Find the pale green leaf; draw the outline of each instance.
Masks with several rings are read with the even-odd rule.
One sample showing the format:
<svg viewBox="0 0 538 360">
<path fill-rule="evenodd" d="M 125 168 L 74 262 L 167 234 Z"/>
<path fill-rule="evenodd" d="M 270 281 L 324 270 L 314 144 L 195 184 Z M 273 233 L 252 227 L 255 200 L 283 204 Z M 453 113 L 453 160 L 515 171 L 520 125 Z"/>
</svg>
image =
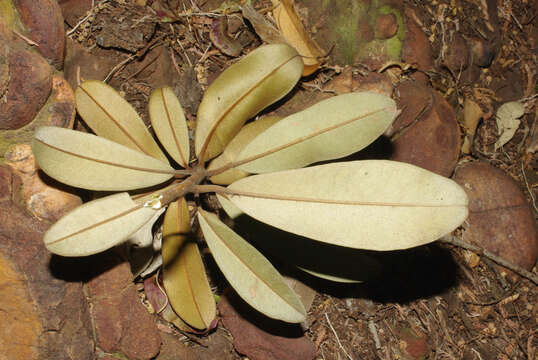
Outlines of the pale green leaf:
<svg viewBox="0 0 538 360">
<path fill-rule="evenodd" d="M 216 307 L 214 298 L 210 288 L 201 257 L 196 243 L 189 239 L 190 231 L 190 218 L 186 202 L 183 198 L 170 204 L 165 215 L 163 227 L 163 242 L 162 246 L 163 268 L 163 283 L 172 308 L 187 324 L 197 329 L 206 329 L 216 317 Z"/>
<path fill-rule="evenodd" d="M 288 276 L 283 276 L 288 285 L 297 295 L 300 299 L 307 312 L 312 304 L 317 293 L 315 290 L 303 282 L 295 278 Z"/>
<path fill-rule="evenodd" d="M 156 211 L 150 207 L 145 207 L 134 202 L 127 193 L 119 193 L 86 203 L 74 209 L 51 226 L 44 236 L 44 242 L 48 250 L 56 254 L 64 256 L 86 256 L 101 252 L 119 244 L 128 239 L 130 235 L 134 233 L 153 217 Z"/>
<path fill-rule="evenodd" d="M 303 305 L 295 293 L 291 290 L 282 277 L 266 258 L 247 242 L 220 221 L 216 215 L 200 210 L 198 218 L 205 238 L 216 262 L 231 285 L 246 302 L 259 311 L 272 318 L 294 323 L 304 321 L 306 313 Z"/>
<path fill-rule="evenodd" d="M 327 280 L 334 282 L 347 283 L 361 283 L 362 281 L 334 275 L 322 273 L 307 269 L 306 268 L 298 267 L 301 270 L 311 275 L 322 279 Z"/>
<path fill-rule="evenodd" d="M 288 116 L 262 133 L 247 145 L 236 159 L 241 162 L 259 157 L 259 159 L 245 163 L 239 169 L 252 173 L 264 173 L 303 167 L 316 162 L 340 158 L 358 151 L 370 144 L 386 130 L 398 114 L 394 101 L 388 97 L 377 93 L 369 92 L 360 92 L 341 95 L 324 100 L 298 113 Z"/>
<path fill-rule="evenodd" d="M 93 190 L 115 191 L 137 189 L 151 186 L 162 183 L 171 178 L 174 170 L 168 164 L 149 156 L 106 139 L 94 135 L 57 127 L 41 127 L 35 132 L 32 144 L 32 149 L 39 167 L 50 176 L 68 185 Z"/>
<path fill-rule="evenodd" d="M 383 269 L 382 262 L 378 258 L 379 252 L 338 246 L 323 242 L 317 241 L 281 230 L 259 221 L 243 213 L 227 199 L 225 194 L 221 195 L 217 194 L 218 200 L 228 214 L 232 214 L 234 226 L 238 233 L 264 254 L 281 259 L 282 263 L 291 264 L 311 275 L 338 282 L 358 282 L 374 280 L 379 277 Z"/>
<path fill-rule="evenodd" d="M 300 77 L 303 67 L 302 59 L 293 48 L 285 44 L 273 44 L 271 45 L 261 46 L 227 69 L 210 85 L 205 94 L 200 105 L 197 116 L 197 125 L 195 137 L 195 144 L 196 154 L 199 159 L 208 160 L 220 154 L 232 138 L 236 135 L 247 120 L 269 105 L 280 99 L 292 89 Z"/>
<path fill-rule="evenodd" d="M 331 244 L 359 249 L 380 250 L 391 250 L 404 249 L 429 243 L 452 231 L 466 219 L 468 199 L 463 189 L 451 180 L 410 164 L 383 160 L 369 160 L 327 164 L 302 169 L 252 176 L 240 180 L 229 186 L 228 198 L 245 213 L 261 221 L 286 231 Z"/>
<path fill-rule="evenodd" d="M 216 194 L 217 199 L 219 203 L 228 216 L 232 219 L 234 219 L 244 213 L 235 205 L 224 195 L 218 194 Z"/>
<path fill-rule="evenodd" d="M 75 98 L 77 110 L 80 115 L 88 125 L 97 135 L 108 139 L 164 161 L 168 160 L 157 144 L 134 108 L 111 87 L 103 82 L 94 80 L 89 80 L 82 83 L 75 91 Z"/>
<path fill-rule="evenodd" d="M 208 167 L 209 171 L 218 169 L 235 161 L 236 161 L 238 154 L 258 135 L 280 120 L 282 118 L 275 116 L 266 116 L 250 123 L 244 126 L 225 148 L 222 154 L 213 160 Z M 228 185 L 235 181 L 247 176 L 249 173 L 236 168 L 232 168 L 209 178 L 213 183 L 223 185 Z"/>
<path fill-rule="evenodd" d="M 131 271 L 134 278 L 143 277 L 148 274 L 154 272 L 162 263 L 160 256 L 161 243 L 157 237 L 155 239 L 153 229 L 155 223 L 166 209 L 162 208 L 155 212 L 153 217 L 134 233 L 129 238 L 125 243 L 128 253 L 128 259 L 131 266 Z M 133 199 L 137 204 L 137 201 Z"/>
<path fill-rule="evenodd" d="M 188 167 L 190 155 L 188 129 L 184 113 L 181 105 L 171 88 L 167 87 L 154 90 L 151 95 L 149 101 L 149 113 L 151 122 L 155 133 L 166 150 L 176 162 L 185 168 Z"/>
</svg>

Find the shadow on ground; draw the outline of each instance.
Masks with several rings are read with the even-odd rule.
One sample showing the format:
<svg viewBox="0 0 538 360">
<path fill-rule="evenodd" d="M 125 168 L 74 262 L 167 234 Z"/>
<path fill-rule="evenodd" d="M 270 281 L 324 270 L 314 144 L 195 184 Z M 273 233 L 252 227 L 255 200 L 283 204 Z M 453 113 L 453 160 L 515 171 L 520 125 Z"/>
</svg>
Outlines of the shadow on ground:
<svg viewBox="0 0 538 360">
<path fill-rule="evenodd" d="M 435 243 L 411 249 L 385 252 L 360 250 L 331 245 L 289 233 L 262 223 L 245 215 L 234 218 L 234 229 L 270 259 L 284 273 L 300 280 L 319 292 L 342 298 L 366 298 L 383 303 L 388 302 L 407 303 L 414 300 L 441 294 L 456 284 L 458 271 L 458 267 L 449 251 Z M 295 266 L 315 272 L 345 279 L 363 281 L 359 283 L 342 283 L 321 279 L 298 270 Z"/>
</svg>

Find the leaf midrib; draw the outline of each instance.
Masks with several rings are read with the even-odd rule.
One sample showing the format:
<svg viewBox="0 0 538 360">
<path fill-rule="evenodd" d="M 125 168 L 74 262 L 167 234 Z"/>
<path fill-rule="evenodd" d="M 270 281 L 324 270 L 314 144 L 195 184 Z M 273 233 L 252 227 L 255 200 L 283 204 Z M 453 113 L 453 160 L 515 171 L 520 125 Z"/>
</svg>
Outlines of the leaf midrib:
<svg viewBox="0 0 538 360">
<path fill-rule="evenodd" d="M 204 157 L 208 146 L 218 126 L 222 123 L 229 113 L 249 95 L 256 89 L 259 87 L 270 77 L 284 66 L 294 59 L 300 55 L 294 55 L 276 67 L 251 87 L 245 91 L 245 93 L 239 97 L 236 101 L 232 102 L 222 113 L 214 123 L 209 132 L 198 156 L 202 162 Z"/>
<path fill-rule="evenodd" d="M 80 234 L 87 231 L 94 229 L 102 225 L 120 218 L 142 208 L 145 205 L 140 204 L 118 214 L 86 227 L 57 239 L 46 243 L 48 245 L 56 244 L 69 238 Z"/>
<path fill-rule="evenodd" d="M 183 262 L 183 267 L 188 285 L 187 285 L 190 295 L 193 300 L 194 305 L 199 317 L 200 321 L 207 326 L 209 325 L 205 321 L 200 308 L 198 305 L 197 297 L 195 295 L 190 276 L 190 272 L 187 265 L 187 259 L 186 256 Z M 177 202 L 177 207 L 178 209 L 177 214 L 178 234 L 181 234 L 181 228 L 183 223 L 182 221 L 182 217 L 184 209 L 183 203 Z M 183 252 L 187 249 L 185 247 L 188 243 L 186 242 L 183 248 Z M 189 216 L 188 211 L 186 216 Z M 183 239 L 186 241 L 189 239 Z M 190 232 L 190 228 L 188 231 Z"/>
<path fill-rule="evenodd" d="M 286 303 L 292 308 L 300 314 L 303 313 L 274 290 L 272 288 L 265 280 L 258 275 L 250 265 L 243 261 L 243 259 L 237 255 L 237 253 L 233 251 L 233 249 L 229 246 L 227 242 L 220 237 L 215 229 L 212 225 L 208 220 L 204 219 L 213 232 L 217 237 L 230 252 L 234 255 L 236 259 L 255 275 L 255 276 L 261 283 L 265 285 L 267 289 L 268 289 L 279 298 L 283 300 Z M 204 217 L 203 215 L 202 213 L 202 217 Z"/>
<path fill-rule="evenodd" d="M 188 162 L 185 159 L 185 157 L 179 143 L 179 141 L 177 137 L 177 133 L 173 125 L 164 93 L 164 89 L 161 89 L 160 93 L 162 101 L 163 101 L 163 106 L 165 110 L 166 115 L 168 124 L 178 151 L 181 159 L 185 168 L 188 166 Z"/>
<path fill-rule="evenodd" d="M 313 132 L 312 133 L 301 137 L 289 142 L 263 152 L 238 161 L 232 162 L 219 168 L 209 171 L 208 176 L 212 176 L 217 175 L 231 168 L 237 168 L 242 165 L 252 162 L 290 147 L 321 135 L 325 133 L 347 125 L 353 122 L 357 121 L 386 110 L 390 110 L 390 107 L 383 107 L 385 108 L 378 109 L 359 116 L 330 126 Z M 247 145 L 236 157 L 240 157 L 241 153 L 249 146 Z"/>
<path fill-rule="evenodd" d="M 276 200 L 300 202 L 316 203 L 340 205 L 361 206 L 403 207 L 418 207 L 439 208 L 468 207 L 464 204 L 414 204 L 400 203 L 378 202 L 355 201 L 349 200 L 341 200 L 327 199 L 313 198 L 290 196 L 286 196 L 270 194 L 266 194 L 236 190 L 227 188 L 225 193 L 231 197 L 238 196 Z"/>
<path fill-rule="evenodd" d="M 126 128 L 119 123 L 106 109 L 106 108 L 99 103 L 83 86 L 78 87 L 99 107 L 112 122 L 113 123 L 119 128 L 121 132 L 125 134 L 127 138 L 129 138 L 134 145 L 142 152 L 150 156 L 151 156 L 149 152 L 147 152 L 141 144 L 139 144 L 137 140 L 128 132 Z"/>
<path fill-rule="evenodd" d="M 38 142 L 50 148 L 63 153 L 82 159 L 106 165 L 122 168 L 138 171 L 154 173 L 165 174 L 175 174 L 174 170 L 162 170 L 145 168 L 132 166 L 110 162 L 105 160 L 98 159 L 83 155 L 60 148 L 47 143 L 40 139 L 34 138 Z M 157 161 L 160 160 L 152 158 Z"/>
</svg>

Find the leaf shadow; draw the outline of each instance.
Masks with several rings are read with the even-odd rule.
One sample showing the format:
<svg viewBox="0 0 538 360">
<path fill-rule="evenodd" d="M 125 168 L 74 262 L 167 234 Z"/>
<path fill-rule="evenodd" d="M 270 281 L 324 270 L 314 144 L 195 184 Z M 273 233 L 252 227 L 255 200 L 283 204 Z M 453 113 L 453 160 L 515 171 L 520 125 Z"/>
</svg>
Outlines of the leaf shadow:
<svg viewBox="0 0 538 360">
<path fill-rule="evenodd" d="M 51 273 L 55 278 L 68 282 L 81 282 L 86 283 L 100 275 L 109 271 L 127 260 L 118 253 L 115 247 L 104 252 L 93 255 L 82 257 L 63 257 L 52 253 L 49 263 L 49 269 Z"/>
<path fill-rule="evenodd" d="M 244 319 L 255 327 L 271 335 L 286 338 L 300 338 L 304 336 L 304 331 L 300 324 L 290 323 L 270 318 L 255 309 L 249 305 L 230 287 L 228 287 L 221 296 L 225 297 L 229 305 L 234 308 L 236 315 Z"/>
<path fill-rule="evenodd" d="M 332 160 L 329 160 L 315 163 L 309 166 L 315 166 L 329 163 L 340 162 L 356 161 L 361 160 L 381 160 L 390 159 L 394 152 L 394 146 L 390 140 L 390 138 L 384 135 L 382 135 L 366 147 L 360 150 L 345 157 Z"/>
<path fill-rule="evenodd" d="M 383 303 L 390 302 L 406 303 L 418 299 L 441 294 L 456 284 L 458 271 L 458 267 L 449 251 L 435 243 L 410 249 L 384 252 L 355 249 L 332 245 L 289 233 L 258 221 L 246 215 L 241 215 L 234 219 L 234 230 L 270 259 L 275 266 L 319 292 L 325 293 L 338 298 L 346 298 L 350 297 L 367 298 Z M 362 281 L 354 283 L 340 283 L 319 278 L 298 270 L 297 266 L 313 271 L 342 278 Z"/>
</svg>

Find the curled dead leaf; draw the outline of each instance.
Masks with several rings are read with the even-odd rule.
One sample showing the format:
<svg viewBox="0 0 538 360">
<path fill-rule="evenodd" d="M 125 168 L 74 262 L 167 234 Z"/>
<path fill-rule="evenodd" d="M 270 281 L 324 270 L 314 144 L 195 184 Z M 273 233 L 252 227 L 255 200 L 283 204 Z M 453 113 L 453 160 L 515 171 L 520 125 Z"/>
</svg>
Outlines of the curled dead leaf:
<svg viewBox="0 0 538 360">
<path fill-rule="evenodd" d="M 303 76 L 309 75 L 313 73 L 320 67 L 324 52 L 321 48 L 308 33 L 302 24 L 294 5 L 293 0 L 272 0 L 274 7 L 273 13 L 276 23 L 282 34 L 289 44 L 295 48 L 302 58 L 304 63 Z"/>
<path fill-rule="evenodd" d="M 478 104 L 466 97 L 464 104 L 463 115 L 463 122 L 466 134 L 462 148 L 462 153 L 469 155 L 473 141 L 477 126 L 480 120 L 484 115 L 483 111 Z"/>
</svg>

